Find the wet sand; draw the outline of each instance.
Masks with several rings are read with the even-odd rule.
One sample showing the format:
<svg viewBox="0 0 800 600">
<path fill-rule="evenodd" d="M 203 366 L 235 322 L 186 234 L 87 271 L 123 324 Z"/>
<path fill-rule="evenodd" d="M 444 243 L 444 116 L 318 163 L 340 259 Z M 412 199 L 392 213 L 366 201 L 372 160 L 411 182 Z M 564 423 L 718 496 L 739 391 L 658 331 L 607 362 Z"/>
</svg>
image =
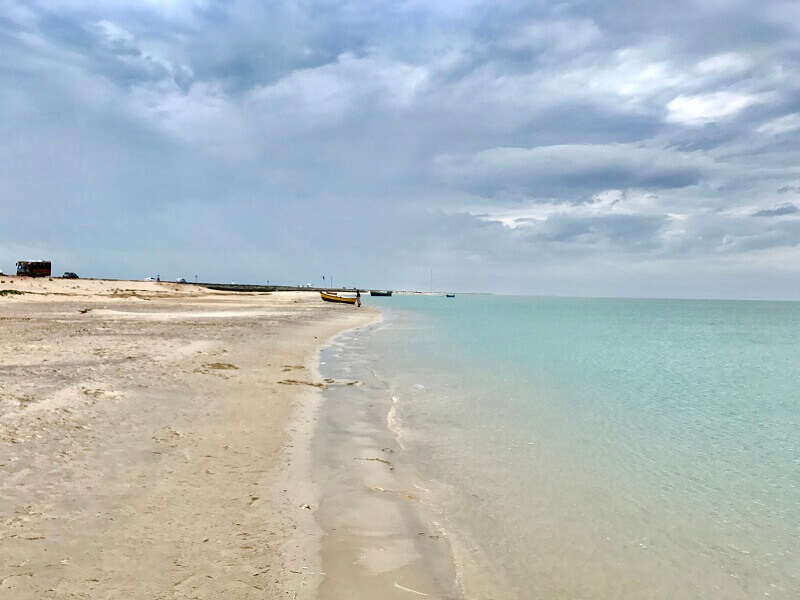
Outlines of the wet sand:
<svg viewBox="0 0 800 600">
<path fill-rule="evenodd" d="M 310 434 L 315 399 L 324 384 L 314 370 L 315 349 L 338 332 L 374 320 L 376 311 L 321 303 L 316 293 L 243 294 L 214 292 L 193 286 L 164 283 L 18 279 L 0 276 L 0 290 L 17 289 L 27 293 L 0 297 L 0 597 L 21 600 L 47 598 L 312 598 L 320 576 L 313 490 L 303 476 L 302 448 Z"/>
<path fill-rule="evenodd" d="M 366 598 L 403 599 L 424 597 L 445 599 L 460 597 L 449 542 L 423 505 L 424 490 L 395 463 L 403 451 L 387 423 L 393 404 L 392 395 L 371 371 L 368 359 L 356 350 L 359 337 L 367 333 L 362 329 L 344 334 L 321 353 L 321 372 L 332 384 L 326 389 L 312 448 L 313 460 L 312 476 L 321 499 L 314 516 L 324 533 L 321 543 L 323 578 L 319 587 L 319 598 Z"/>
</svg>

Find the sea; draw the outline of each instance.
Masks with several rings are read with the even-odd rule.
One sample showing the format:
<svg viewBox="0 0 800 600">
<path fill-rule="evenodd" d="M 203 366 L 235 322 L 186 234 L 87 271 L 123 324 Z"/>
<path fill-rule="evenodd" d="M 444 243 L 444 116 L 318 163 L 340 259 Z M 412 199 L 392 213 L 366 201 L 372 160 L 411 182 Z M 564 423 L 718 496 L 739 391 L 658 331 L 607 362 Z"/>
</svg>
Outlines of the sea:
<svg viewBox="0 0 800 600">
<path fill-rule="evenodd" d="M 393 401 L 384 418 L 400 449 L 392 458 L 397 470 L 414 482 L 430 520 L 446 535 L 464 599 L 705 599 L 800 598 L 800 302 L 523 297 L 485 295 L 395 296 L 383 299 L 366 297 L 365 302 L 382 307 L 383 321 L 338 345 L 342 361 L 360 365 Z"/>
</svg>

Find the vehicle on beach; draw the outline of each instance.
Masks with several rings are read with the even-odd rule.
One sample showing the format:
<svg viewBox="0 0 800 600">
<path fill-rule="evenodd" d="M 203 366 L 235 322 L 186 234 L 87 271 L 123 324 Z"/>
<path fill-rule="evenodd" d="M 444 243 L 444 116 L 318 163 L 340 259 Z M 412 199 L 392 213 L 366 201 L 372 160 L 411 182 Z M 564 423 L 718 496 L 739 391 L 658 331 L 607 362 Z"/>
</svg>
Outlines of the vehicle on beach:
<svg viewBox="0 0 800 600">
<path fill-rule="evenodd" d="M 67 279 L 79 279 L 79 276 L 74 272 L 64 272 L 62 276 L 62 278 Z"/>
<path fill-rule="evenodd" d="M 371 290 L 370 293 L 371 296 L 375 296 L 386 297 L 392 296 L 393 291 L 389 290 Z"/>
<path fill-rule="evenodd" d="M 155 281 L 155 278 L 151 277 L 148 277 L 143 280 L 145 281 Z"/>
<path fill-rule="evenodd" d="M 17 276 L 40 277 L 51 277 L 51 262 L 43 260 L 24 260 L 16 262 L 17 272 Z"/>
<path fill-rule="evenodd" d="M 181 277 L 176 279 L 176 283 L 183 283 L 183 284 L 187 283 L 187 281 L 186 279 Z"/>
<path fill-rule="evenodd" d="M 322 292 L 321 290 L 320 295 L 322 300 L 329 302 L 349 304 L 354 304 L 357 302 L 357 298 L 353 296 L 354 297 L 341 296 L 336 293 L 330 292 Z"/>
</svg>

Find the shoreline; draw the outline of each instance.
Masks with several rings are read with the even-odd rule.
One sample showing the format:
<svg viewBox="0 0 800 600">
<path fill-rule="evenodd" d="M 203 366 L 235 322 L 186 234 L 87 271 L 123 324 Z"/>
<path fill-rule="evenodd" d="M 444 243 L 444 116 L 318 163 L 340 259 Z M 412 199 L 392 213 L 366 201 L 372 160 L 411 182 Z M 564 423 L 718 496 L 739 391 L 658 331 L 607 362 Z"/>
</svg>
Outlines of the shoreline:
<svg viewBox="0 0 800 600">
<path fill-rule="evenodd" d="M 320 598 L 355 597 L 407 598 L 417 596 L 447 599 L 461 597 L 452 550 L 448 538 L 423 504 L 426 490 L 418 485 L 399 459 L 402 449 L 389 423 L 395 400 L 370 369 L 369 361 L 354 348 L 361 336 L 376 335 L 373 330 L 379 322 L 338 334 L 319 354 L 320 370 L 331 386 L 320 393 L 321 398 L 316 410 L 318 418 L 311 442 L 311 470 L 319 504 L 314 513 L 319 539 L 322 575 L 318 581 Z"/>
<path fill-rule="evenodd" d="M 293 419 L 319 381 L 304 361 L 330 336 L 372 319 L 372 310 L 347 310 L 320 302 L 316 293 L 217 293 L 188 284 L 75 280 L 28 280 L 0 275 L 3 287 L 27 292 L 0 297 L 0 567 L 0 595 L 21 599 L 89 597 L 96 598 L 241 598 L 286 597 L 300 587 L 304 570 L 293 568 L 308 557 L 298 550 L 292 563 L 286 547 L 309 548 L 297 525 L 312 513 L 299 507 L 283 483 L 294 466 L 285 462 L 293 441 Z"/>
<path fill-rule="evenodd" d="M 321 540 L 325 533 L 317 521 L 315 512 L 320 502 L 320 487 L 313 477 L 314 466 L 311 448 L 317 433 L 319 413 L 323 403 L 325 388 L 306 389 L 298 398 L 294 413 L 287 425 L 289 440 L 284 448 L 285 460 L 289 466 L 275 486 L 276 494 L 284 493 L 291 499 L 291 507 L 302 509 L 294 513 L 296 531 L 293 537 L 287 540 L 283 550 L 287 572 L 302 576 L 299 582 L 286 590 L 299 600 L 317 600 L 318 589 L 325 577 L 322 565 Z M 341 329 L 331 334 L 307 353 L 304 364 L 314 382 L 324 382 L 320 367 L 321 355 L 338 337 L 380 323 L 383 315 L 378 312 L 373 314 L 369 322 L 361 323 Z"/>
</svg>

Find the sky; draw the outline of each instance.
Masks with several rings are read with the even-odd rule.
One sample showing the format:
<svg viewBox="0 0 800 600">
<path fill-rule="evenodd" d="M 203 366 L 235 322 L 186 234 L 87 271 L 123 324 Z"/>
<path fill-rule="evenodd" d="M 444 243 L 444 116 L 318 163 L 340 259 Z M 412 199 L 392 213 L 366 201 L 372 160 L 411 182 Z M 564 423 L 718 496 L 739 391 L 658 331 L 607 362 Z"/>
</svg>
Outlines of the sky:
<svg viewBox="0 0 800 600">
<path fill-rule="evenodd" d="M 800 3 L 795 0 L 602 1 L 356 0 L 261 1 L 215 0 L 0 0 L 0 266 L 7 274 L 21 258 L 50 258 L 55 271 L 110 278 L 181 277 L 203 281 L 320 284 L 332 276 L 336 285 L 548 295 L 800 299 Z"/>
</svg>

